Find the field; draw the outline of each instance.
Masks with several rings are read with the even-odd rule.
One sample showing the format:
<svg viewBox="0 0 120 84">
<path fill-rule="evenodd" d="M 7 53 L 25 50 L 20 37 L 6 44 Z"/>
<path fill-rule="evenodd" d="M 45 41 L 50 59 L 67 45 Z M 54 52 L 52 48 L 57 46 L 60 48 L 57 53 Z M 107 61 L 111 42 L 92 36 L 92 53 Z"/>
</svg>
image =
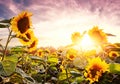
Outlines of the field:
<svg viewBox="0 0 120 84">
<path fill-rule="evenodd" d="M 57 48 L 51 47 L 53 46 L 43 47 L 37 47 L 39 39 L 36 37 L 31 26 L 32 26 L 31 16 L 32 14 L 26 11 L 22 12 L 16 16 L 8 20 L 4 20 L 0 21 L 0 28 L 7 28 L 9 32 L 7 40 L 5 46 L 4 46 L 0 42 L 0 84 L 120 84 L 120 43 L 112 43 L 108 42 L 107 37 L 112 36 L 114 37 L 114 35 L 109 33 L 106 33 L 101 29 L 97 26 L 94 26 L 87 31 L 83 32 L 82 34 L 79 32 L 73 32 L 70 37 L 71 39 L 71 44 Z M 13 39 L 16 38 L 21 42 L 22 46 L 17 45 L 19 46 L 9 47 L 9 42 L 13 40 L 10 39 Z M 0 38 L 1 41 L 3 39 L 1 38 Z"/>
</svg>

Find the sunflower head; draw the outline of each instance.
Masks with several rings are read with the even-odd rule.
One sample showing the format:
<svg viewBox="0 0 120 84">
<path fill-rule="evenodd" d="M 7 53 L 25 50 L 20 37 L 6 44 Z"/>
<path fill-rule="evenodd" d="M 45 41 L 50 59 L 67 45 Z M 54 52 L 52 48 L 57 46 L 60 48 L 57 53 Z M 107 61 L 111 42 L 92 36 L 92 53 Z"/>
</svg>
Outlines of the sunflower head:
<svg viewBox="0 0 120 84">
<path fill-rule="evenodd" d="M 43 51 L 45 50 L 41 49 L 38 49 L 36 54 L 38 55 L 36 56 L 41 56 L 39 57 L 43 56 Z"/>
<path fill-rule="evenodd" d="M 30 17 L 32 14 L 26 11 L 21 12 L 18 16 L 14 17 L 11 21 L 11 30 L 15 32 L 16 33 L 22 33 L 23 34 L 24 33 L 30 28 L 31 24 Z"/>
<path fill-rule="evenodd" d="M 107 35 L 100 29 L 96 26 L 94 27 L 90 30 L 88 32 L 89 36 L 92 38 L 94 42 L 98 44 L 105 43 L 107 42 Z"/>
<path fill-rule="evenodd" d="M 70 60 L 74 60 L 74 58 L 75 58 L 77 54 L 77 50 L 73 49 L 69 49 L 67 52 L 67 54 L 66 54 L 68 59 Z"/>
<path fill-rule="evenodd" d="M 110 51 L 109 54 L 108 54 L 111 59 L 114 59 L 120 56 L 119 52 L 117 51 Z"/>
<path fill-rule="evenodd" d="M 81 39 L 81 36 L 79 32 L 74 32 L 71 37 L 72 42 L 76 44 L 77 43 L 79 43 Z"/>
<path fill-rule="evenodd" d="M 35 36 L 33 42 L 29 45 L 28 50 L 30 52 L 32 52 L 36 50 L 38 42 L 38 40 Z"/>
<path fill-rule="evenodd" d="M 103 61 L 102 61 L 99 57 L 95 58 L 91 60 L 89 60 L 88 64 L 85 69 L 86 71 L 84 74 L 84 75 L 87 79 L 88 81 L 89 79 L 90 83 L 92 83 L 96 81 L 97 83 L 98 79 L 102 76 L 103 72 L 104 74 L 107 70 L 108 72 L 108 69 L 109 65 L 104 61 Z"/>
<path fill-rule="evenodd" d="M 25 32 L 27 33 L 17 35 L 17 37 L 18 37 L 20 42 L 24 45 L 27 46 L 25 45 L 30 45 L 33 41 L 35 36 L 34 35 L 33 31 L 30 29 Z"/>
</svg>

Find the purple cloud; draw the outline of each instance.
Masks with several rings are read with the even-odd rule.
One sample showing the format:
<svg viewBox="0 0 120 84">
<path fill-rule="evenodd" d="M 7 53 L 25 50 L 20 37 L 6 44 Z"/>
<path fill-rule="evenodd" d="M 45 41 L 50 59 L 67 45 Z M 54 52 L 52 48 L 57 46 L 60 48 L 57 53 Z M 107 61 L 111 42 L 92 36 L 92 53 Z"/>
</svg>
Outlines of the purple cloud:
<svg viewBox="0 0 120 84">
<path fill-rule="evenodd" d="M 101 16 L 106 14 L 110 16 L 114 15 L 115 16 L 118 18 L 120 18 L 120 3 L 119 5 L 120 1 L 118 0 L 10 0 L 8 4 L 8 0 L 3 0 L 5 1 L 0 1 L 0 10 L 1 12 L 0 17 L 12 17 L 12 15 L 14 15 L 18 13 L 23 10 L 28 10 L 32 12 L 33 12 L 36 17 L 40 18 L 40 20 L 46 20 L 53 19 L 50 17 L 53 17 L 57 15 L 57 13 L 61 14 L 65 12 L 67 13 L 71 13 L 71 10 L 73 14 L 76 11 L 87 10 L 93 12 L 93 13 L 97 11 Z M 11 10 L 10 8 L 11 6 Z"/>
</svg>

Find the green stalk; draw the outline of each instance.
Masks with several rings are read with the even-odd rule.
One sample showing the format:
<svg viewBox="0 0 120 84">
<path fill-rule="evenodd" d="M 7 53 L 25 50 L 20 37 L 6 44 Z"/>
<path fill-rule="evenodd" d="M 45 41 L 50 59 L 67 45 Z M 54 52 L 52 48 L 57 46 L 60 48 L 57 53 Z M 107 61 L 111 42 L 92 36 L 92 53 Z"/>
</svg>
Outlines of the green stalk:
<svg viewBox="0 0 120 84">
<path fill-rule="evenodd" d="M 3 53 L 2 61 L 3 61 L 5 56 L 6 56 L 6 52 L 8 45 L 10 41 L 10 37 L 12 33 L 12 30 L 11 32 L 10 30 L 9 35 L 7 39 L 6 45 Z"/>
<path fill-rule="evenodd" d="M 68 71 L 66 67 L 65 72 L 66 70 L 66 75 L 68 83 L 70 84 L 69 78 L 68 75 Z"/>
</svg>

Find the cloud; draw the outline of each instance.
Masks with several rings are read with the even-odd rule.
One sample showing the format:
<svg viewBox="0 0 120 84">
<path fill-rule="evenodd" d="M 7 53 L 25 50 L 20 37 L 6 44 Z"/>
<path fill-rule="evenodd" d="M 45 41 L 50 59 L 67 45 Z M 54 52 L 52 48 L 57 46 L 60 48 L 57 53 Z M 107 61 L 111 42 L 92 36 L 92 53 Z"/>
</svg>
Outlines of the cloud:
<svg viewBox="0 0 120 84">
<path fill-rule="evenodd" d="M 61 45 L 66 43 L 66 44 L 70 42 L 71 41 L 70 38 L 71 33 L 75 32 L 76 31 L 83 32 L 81 31 L 87 30 L 95 25 L 97 25 L 104 29 L 105 32 L 111 33 L 119 35 L 119 31 L 120 23 L 119 21 L 120 17 L 120 1 L 118 0 L 10 0 L 10 3 L 6 3 L 8 2 L 8 0 L 4 0 L 1 2 L 0 0 L 0 11 L 2 11 L 0 15 L 0 17 L 5 17 L 3 18 L 11 17 L 15 15 L 16 15 L 23 10 L 27 10 L 33 13 L 32 19 L 34 30 L 36 35 L 40 40 L 41 44 L 49 45 L 50 44 L 54 45 L 54 44 L 58 45 L 57 44 Z"/>
<path fill-rule="evenodd" d="M 13 15 L 13 12 L 11 10 L 10 11 L 6 5 L 0 4 L 0 10 L 1 12 L 0 17 L 3 18 L 9 18 L 9 16 Z"/>
<path fill-rule="evenodd" d="M 38 22 L 35 26 L 37 31 L 39 31 L 39 37 L 41 34 L 46 36 L 47 37 L 51 38 L 52 41 L 53 39 L 53 45 L 55 42 L 54 41 L 57 41 L 58 44 L 61 44 L 61 46 L 63 42 L 66 42 L 67 45 L 70 41 L 70 37 L 71 33 L 75 31 L 79 31 L 81 32 L 90 28 L 91 28 L 96 25 L 100 26 L 100 28 L 104 29 L 105 32 L 109 32 L 114 34 L 116 35 L 120 35 L 118 34 L 119 28 L 119 19 L 117 18 L 120 18 L 119 14 L 120 12 L 118 11 L 120 7 L 119 4 L 119 0 L 116 0 L 115 2 L 112 0 L 100 0 L 102 1 L 96 0 L 71 0 L 65 1 L 63 2 L 59 0 L 60 1 L 52 1 L 54 0 L 47 2 L 39 2 L 43 4 L 39 6 L 40 5 L 35 4 L 32 6 L 31 7 L 35 8 L 39 8 L 36 10 L 41 10 L 41 13 L 40 11 L 36 12 L 37 16 L 37 18 L 41 18 L 39 20 L 34 18 L 36 21 L 34 22 Z M 62 42 L 58 41 L 61 39 L 62 39 Z M 117 30 L 116 32 L 114 29 L 114 28 Z M 116 40 L 117 39 L 113 40 L 116 41 Z M 48 42 L 50 41 L 49 39 Z"/>
</svg>

